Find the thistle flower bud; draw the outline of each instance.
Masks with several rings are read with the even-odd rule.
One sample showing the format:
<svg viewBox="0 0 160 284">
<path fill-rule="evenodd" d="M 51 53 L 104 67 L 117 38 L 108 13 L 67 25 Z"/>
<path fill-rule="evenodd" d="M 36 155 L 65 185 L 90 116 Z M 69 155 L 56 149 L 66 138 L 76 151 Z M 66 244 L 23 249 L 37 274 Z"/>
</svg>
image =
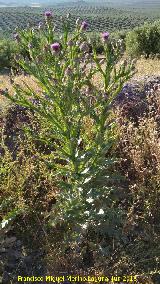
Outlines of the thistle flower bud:
<svg viewBox="0 0 160 284">
<path fill-rule="evenodd" d="M 36 62 L 37 64 L 42 63 L 43 59 L 44 58 L 40 55 L 36 57 Z"/>
<path fill-rule="evenodd" d="M 29 43 L 28 46 L 29 49 L 32 49 L 33 47 L 32 43 Z"/>
<path fill-rule="evenodd" d="M 51 81 L 55 84 L 57 84 L 58 80 L 55 78 L 51 78 Z"/>
<path fill-rule="evenodd" d="M 71 47 L 75 44 L 74 43 L 71 39 L 67 42 L 67 46 Z"/>
<path fill-rule="evenodd" d="M 57 26 L 55 25 L 54 24 L 52 31 L 54 32 L 56 30 Z"/>
<path fill-rule="evenodd" d="M 52 12 L 50 11 L 46 11 L 44 15 L 45 15 L 46 18 L 52 18 Z"/>
<path fill-rule="evenodd" d="M 76 41 L 76 46 L 80 46 L 81 42 L 80 41 Z"/>
<path fill-rule="evenodd" d="M 89 47 L 87 43 L 85 42 L 83 42 L 80 46 L 80 50 L 83 52 L 88 52 L 89 51 Z"/>
<path fill-rule="evenodd" d="M 39 22 L 38 27 L 39 31 L 43 26 L 43 23 L 41 22 Z"/>
<path fill-rule="evenodd" d="M 123 46 L 124 40 L 123 39 L 119 39 L 118 42 L 119 46 Z"/>
<path fill-rule="evenodd" d="M 90 54 L 86 53 L 88 54 L 85 54 L 85 59 L 90 59 L 91 58 Z"/>
<path fill-rule="evenodd" d="M 122 65 L 124 65 L 126 67 L 128 63 L 126 59 L 122 61 L 121 64 Z"/>
<path fill-rule="evenodd" d="M 109 32 L 105 32 L 103 33 L 102 34 L 102 40 L 104 43 L 108 42 L 109 36 Z"/>
<path fill-rule="evenodd" d="M 32 158 L 32 160 L 35 160 L 39 157 L 37 155 L 33 155 Z"/>
<path fill-rule="evenodd" d="M 105 59 L 101 59 L 99 63 L 101 65 L 103 65 L 105 63 Z"/>
<path fill-rule="evenodd" d="M 71 14 L 69 12 L 66 17 L 68 20 L 70 18 Z"/>
<path fill-rule="evenodd" d="M 135 65 L 137 63 L 137 59 L 135 58 L 134 58 L 131 63 L 133 64 L 131 65 Z"/>
<path fill-rule="evenodd" d="M 88 95 L 90 95 L 92 92 L 92 86 L 87 86 L 85 90 L 85 94 Z"/>
<path fill-rule="evenodd" d="M 20 37 L 18 33 L 17 33 L 13 35 L 14 38 L 17 42 L 18 44 L 20 41 Z"/>
<path fill-rule="evenodd" d="M 2 90 L 4 89 L 0 89 L 0 95 L 6 95 L 8 93 L 8 89 L 6 88 L 7 89 Z"/>
<path fill-rule="evenodd" d="M 80 25 L 81 20 L 79 19 L 81 18 L 77 18 L 76 23 L 77 26 Z"/>
<path fill-rule="evenodd" d="M 85 21 L 83 21 L 81 25 L 81 30 L 86 30 L 88 27 L 89 26 L 87 22 Z"/>
<path fill-rule="evenodd" d="M 94 39 L 92 38 L 88 38 L 88 42 L 90 45 L 94 45 Z"/>
<path fill-rule="evenodd" d="M 29 98 L 29 100 L 32 104 L 36 106 L 40 106 L 40 100 L 38 99 L 33 98 Z"/>
<path fill-rule="evenodd" d="M 60 44 L 56 42 L 56 43 L 51 44 L 51 45 L 50 48 L 51 46 L 51 50 L 54 54 L 58 54 L 60 51 Z"/>
<path fill-rule="evenodd" d="M 75 58 L 74 62 L 77 64 L 80 63 L 80 59 L 79 58 Z"/>
<path fill-rule="evenodd" d="M 47 43 L 43 48 L 44 53 L 45 52 L 49 51 L 49 45 Z"/>
<path fill-rule="evenodd" d="M 15 83 L 14 82 L 14 80 L 11 74 L 10 73 L 9 79 L 11 84 Z"/>
<path fill-rule="evenodd" d="M 108 99 L 108 94 L 107 93 L 103 93 L 101 94 L 104 101 Z"/>
<path fill-rule="evenodd" d="M 135 70 L 136 69 L 135 65 L 132 65 L 131 68 L 131 70 Z"/>
<path fill-rule="evenodd" d="M 25 57 L 25 62 L 27 65 L 30 61 L 28 57 Z"/>
<path fill-rule="evenodd" d="M 72 76 L 73 74 L 72 70 L 69 66 L 65 71 L 65 75 L 68 76 Z"/>
<path fill-rule="evenodd" d="M 29 23 L 27 23 L 27 28 L 31 28 L 31 24 Z"/>
<path fill-rule="evenodd" d="M 87 65 L 85 63 L 82 68 L 83 72 L 87 67 Z"/>
</svg>

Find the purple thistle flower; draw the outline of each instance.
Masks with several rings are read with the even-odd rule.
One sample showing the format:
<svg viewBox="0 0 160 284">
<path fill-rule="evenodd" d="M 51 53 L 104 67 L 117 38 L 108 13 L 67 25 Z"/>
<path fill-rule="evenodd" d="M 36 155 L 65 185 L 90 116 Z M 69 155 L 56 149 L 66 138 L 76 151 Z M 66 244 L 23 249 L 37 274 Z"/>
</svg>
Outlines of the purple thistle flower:
<svg viewBox="0 0 160 284">
<path fill-rule="evenodd" d="M 102 40 L 105 42 L 107 42 L 110 34 L 108 33 L 110 32 L 106 32 L 102 33 Z"/>
<path fill-rule="evenodd" d="M 50 46 L 52 51 L 56 53 L 58 53 L 60 50 L 60 44 L 56 42 L 56 43 L 51 44 L 51 46 Z"/>
<path fill-rule="evenodd" d="M 52 16 L 52 12 L 50 11 L 46 11 L 45 14 L 46 19 L 47 18 L 51 18 Z"/>
<path fill-rule="evenodd" d="M 88 27 L 89 26 L 87 22 L 85 21 L 83 21 L 81 25 L 81 30 L 86 30 Z"/>
</svg>

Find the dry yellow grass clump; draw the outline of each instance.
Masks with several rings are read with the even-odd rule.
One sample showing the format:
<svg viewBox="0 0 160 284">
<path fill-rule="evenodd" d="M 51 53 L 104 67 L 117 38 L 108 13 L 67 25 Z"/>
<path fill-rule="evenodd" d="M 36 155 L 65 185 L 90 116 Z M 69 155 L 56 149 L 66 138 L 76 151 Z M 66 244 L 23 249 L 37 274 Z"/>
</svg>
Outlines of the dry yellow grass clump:
<svg viewBox="0 0 160 284">
<path fill-rule="evenodd" d="M 14 82 L 24 87 L 25 87 L 25 83 L 26 83 L 31 87 L 38 92 L 40 91 L 40 89 L 37 85 L 33 78 L 30 76 L 18 75 L 17 77 L 16 75 Z M 14 94 L 14 90 L 10 80 L 9 73 L 9 72 L 5 71 L 7 72 L 0 73 L 0 89 L 8 89 L 10 94 Z M 0 98 L 0 103 L 4 104 L 2 103 L 6 100 L 5 99 L 2 95 Z"/>
<path fill-rule="evenodd" d="M 37 85 L 36 84 L 32 78 L 33 77 L 20 75 L 15 78 L 15 83 L 19 84 L 23 86 L 24 86 L 24 82 L 26 82 L 29 86 L 33 86 L 36 90 L 37 89 Z M 11 84 L 10 79 L 8 75 L 9 74 L 1 74 L 0 77 L 0 87 L 3 89 L 8 88 L 11 94 L 15 93 L 14 92 L 13 88 Z"/>
<path fill-rule="evenodd" d="M 147 59 L 141 58 L 139 59 L 138 59 L 135 66 L 137 71 L 135 75 L 134 74 L 134 78 L 138 77 L 147 76 L 157 76 L 159 75 L 160 77 L 160 60 L 158 59 Z M 22 85 L 24 85 L 24 81 L 25 82 L 30 86 L 31 86 L 38 92 L 40 90 L 33 78 L 30 76 L 29 76 L 20 75 L 15 78 L 15 83 Z M 8 72 L 2 72 L 4 73 L 0 73 L 0 89 L 4 89 L 7 88 L 11 94 L 15 93 L 11 84 Z M 96 75 L 94 79 L 94 81 L 95 85 L 99 86 L 102 82 L 101 77 L 100 75 Z M 2 97 L 0 97 L 0 102 L 1 102 L 5 99 Z"/>
<path fill-rule="evenodd" d="M 160 75 L 160 60 L 158 59 L 146 59 L 142 58 L 138 60 L 136 64 L 137 74 L 136 73 L 135 78 L 136 76 L 140 77 L 146 75 L 153 75 L 151 76 L 155 75 L 157 75 L 155 76 Z"/>
<path fill-rule="evenodd" d="M 135 65 L 136 72 L 134 76 L 133 77 L 134 79 L 138 77 L 149 76 L 160 76 L 160 60 L 158 59 L 149 59 L 141 58 L 139 59 L 138 59 Z M 97 86 L 100 86 L 102 82 L 102 80 L 101 75 L 98 75 L 96 74 L 94 81 Z M 124 57 L 125 60 L 126 56 L 126 54 Z"/>
</svg>

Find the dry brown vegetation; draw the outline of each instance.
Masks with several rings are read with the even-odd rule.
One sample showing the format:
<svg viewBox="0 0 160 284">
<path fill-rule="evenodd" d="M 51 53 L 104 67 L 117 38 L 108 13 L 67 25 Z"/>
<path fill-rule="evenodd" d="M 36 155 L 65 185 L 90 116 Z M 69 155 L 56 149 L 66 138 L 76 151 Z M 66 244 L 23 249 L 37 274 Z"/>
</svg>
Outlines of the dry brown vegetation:
<svg viewBox="0 0 160 284">
<path fill-rule="evenodd" d="M 146 76 L 156 76 L 160 75 L 160 60 L 158 59 L 146 59 L 142 58 L 138 60 L 137 61 L 135 67 L 136 67 L 136 71 L 137 71 L 133 78 L 141 77 Z M 13 95 L 14 91 L 10 81 L 10 76 L 9 78 L 8 73 L 7 71 L 3 73 L 0 73 L 0 87 L 1 89 L 6 88 L 8 88 L 11 94 L 12 93 Z M 39 89 L 35 81 L 29 76 L 20 75 L 16 77 L 15 82 L 15 83 L 24 85 L 23 84 L 23 81 L 28 83 L 29 85 L 34 87 L 35 89 L 35 90 L 39 91 Z M 102 83 L 101 82 L 101 78 L 100 77 L 96 77 L 95 79 L 95 83 L 98 84 Z M 2 96 L 0 99 L 1 100 L 3 100 Z"/>
<path fill-rule="evenodd" d="M 158 284 L 159 254 L 160 249 L 159 228 L 158 226 L 160 217 L 159 206 L 160 190 L 160 139 L 159 135 L 160 119 L 160 109 L 159 92 L 151 89 L 151 94 L 145 101 L 149 111 L 143 115 L 140 111 L 140 118 L 137 109 L 137 105 L 135 101 L 130 105 L 126 104 L 126 108 L 116 109 L 115 113 L 118 125 L 117 132 L 119 136 L 119 142 L 114 150 L 121 160 L 117 166 L 120 173 L 125 177 L 125 181 L 118 185 L 119 194 L 116 206 L 120 206 L 125 212 L 125 219 L 123 225 L 121 243 L 116 242 L 111 238 L 107 239 L 92 235 L 87 237 L 81 247 L 71 245 L 68 250 L 61 252 L 58 246 L 62 244 L 63 233 L 61 230 L 56 232 L 52 229 L 46 229 L 46 224 L 49 212 L 50 212 L 55 201 L 55 195 L 56 189 L 50 172 L 41 158 L 44 154 L 44 145 L 38 145 L 34 137 L 20 141 L 19 134 L 23 126 L 23 122 L 19 120 L 19 114 L 16 110 L 7 112 L 4 128 L 2 132 L 7 135 L 6 140 L 11 136 L 16 137 L 16 141 L 20 142 L 20 146 L 17 152 L 19 156 L 17 160 L 13 161 L 8 149 L 4 158 L 4 165 L 6 165 L 6 171 L 8 171 L 7 165 L 10 163 L 10 168 L 8 174 L 2 185 L 2 193 L 5 198 L 12 197 L 13 201 L 13 207 L 16 203 L 24 212 L 18 217 L 12 234 L 24 244 L 26 257 L 29 250 L 33 247 L 44 252 L 43 259 L 47 270 L 47 274 L 52 274 L 56 272 L 69 271 L 72 266 L 72 272 L 80 274 L 84 272 L 86 259 L 93 262 L 96 268 L 94 269 L 90 268 L 89 274 L 114 274 L 118 273 L 123 274 L 127 272 L 133 275 L 140 275 L 143 270 L 148 271 L 152 271 L 153 275 L 142 275 L 137 283 L 150 284 Z M 160 68 L 158 60 L 147 59 L 140 58 L 136 64 L 137 72 L 134 78 L 150 75 L 160 75 Z M 0 88 L 8 88 L 13 95 L 13 89 L 8 74 L 0 74 Z M 105 244 L 109 251 L 106 250 L 106 255 L 102 257 L 92 245 L 92 238 L 96 237 L 101 247 Z M 37 85 L 30 76 L 19 75 L 16 79 L 16 83 L 21 84 L 25 81 L 39 91 Z M 26 271 L 35 272 L 38 261 L 35 259 L 36 264 L 32 265 L 32 259 L 28 265 Z M 22 252 L 17 262 L 21 263 L 25 265 L 25 258 Z M 33 130 L 37 127 L 37 117 L 31 119 Z M 39 133 L 45 134 L 45 130 L 42 125 Z M 18 272 L 24 268 L 15 265 Z M 8 259 L 4 265 L 4 269 L 6 269 L 6 265 Z M 16 246 L 14 250 L 19 252 Z M 90 250 L 87 253 L 88 245 Z M 37 257 L 35 252 L 33 257 Z M 16 273 L 11 273 L 15 277 Z M 97 83 L 97 77 L 94 82 Z M 30 210 L 29 214 L 26 209 Z"/>
</svg>

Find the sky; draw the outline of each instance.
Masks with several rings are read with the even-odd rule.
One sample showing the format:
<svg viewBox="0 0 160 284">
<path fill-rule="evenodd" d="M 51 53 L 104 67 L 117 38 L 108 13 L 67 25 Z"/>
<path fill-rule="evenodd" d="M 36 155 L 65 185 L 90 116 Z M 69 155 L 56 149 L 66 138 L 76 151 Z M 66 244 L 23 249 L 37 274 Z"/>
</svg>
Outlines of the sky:
<svg viewBox="0 0 160 284">
<path fill-rule="evenodd" d="M 34 3 L 45 4 L 50 4 L 50 5 L 59 3 L 68 2 L 77 2 L 82 0 L 0 0 L 0 5 L 7 5 L 12 4 L 19 6 L 30 5 Z M 118 6 L 122 4 L 124 5 L 128 4 L 137 5 L 138 3 L 138 7 L 141 3 L 145 4 L 144 3 L 150 4 L 154 2 L 155 3 L 156 3 L 160 2 L 160 0 L 124 0 L 84 0 L 82 1 L 89 2 L 105 3 L 109 2 L 111 4 L 112 2 L 115 6 L 117 4 Z"/>
</svg>

